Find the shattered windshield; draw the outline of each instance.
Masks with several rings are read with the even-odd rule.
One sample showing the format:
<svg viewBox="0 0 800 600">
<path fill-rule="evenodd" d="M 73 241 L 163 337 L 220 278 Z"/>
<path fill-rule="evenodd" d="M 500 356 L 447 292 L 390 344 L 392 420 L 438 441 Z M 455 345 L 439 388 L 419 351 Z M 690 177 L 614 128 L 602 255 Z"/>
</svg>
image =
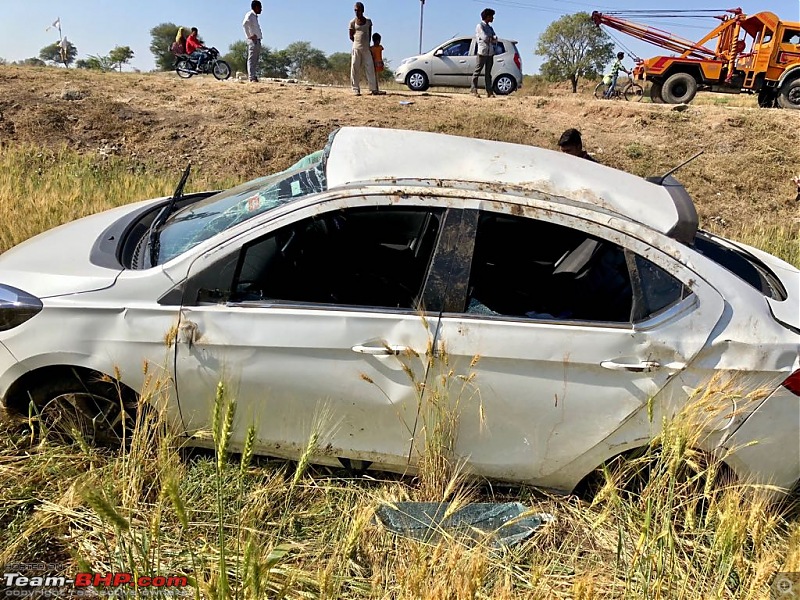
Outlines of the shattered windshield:
<svg viewBox="0 0 800 600">
<path fill-rule="evenodd" d="M 324 170 L 324 151 L 320 150 L 305 157 L 288 169 L 279 173 L 263 177 L 219 193 L 186 207 L 172 215 L 164 224 L 159 233 L 160 245 L 157 264 L 162 264 L 221 232 L 272 209 L 307 195 L 324 191 L 327 185 Z"/>
</svg>

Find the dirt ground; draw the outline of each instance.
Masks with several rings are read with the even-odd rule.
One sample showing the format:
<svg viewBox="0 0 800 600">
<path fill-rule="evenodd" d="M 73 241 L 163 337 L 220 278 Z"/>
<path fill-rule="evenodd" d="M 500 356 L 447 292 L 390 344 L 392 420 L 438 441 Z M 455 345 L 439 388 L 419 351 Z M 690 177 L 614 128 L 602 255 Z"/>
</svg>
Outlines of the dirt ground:
<svg viewBox="0 0 800 600">
<path fill-rule="evenodd" d="M 581 128 L 587 148 L 600 162 L 641 175 L 661 174 L 703 149 L 704 154 L 676 174 L 694 196 L 704 226 L 721 231 L 744 224 L 761 222 L 799 227 L 800 210 L 791 177 L 800 173 L 800 111 L 729 106 L 724 95 L 705 95 L 682 112 L 669 105 L 596 100 L 587 94 L 571 95 L 557 85 L 537 96 L 524 89 L 509 97 L 475 99 L 464 93 L 434 90 L 421 95 L 397 88 L 382 96 L 355 97 L 345 88 L 273 82 L 249 84 L 231 80 L 222 83 L 205 76 L 180 81 L 174 73 L 156 74 L 100 73 L 72 70 L 0 66 L 0 143 L 27 143 L 51 147 L 68 146 L 83 153 L 116 154 L 151 168 L 179 169 L 191 158 L 195 168 L 222 179 L 244 180 L 282 169 L 310 151 L 322 148 L 329 133 L 341 126 L 354 125 L 415 129 L 552 147 L 565 127 Z"/>
</svg>

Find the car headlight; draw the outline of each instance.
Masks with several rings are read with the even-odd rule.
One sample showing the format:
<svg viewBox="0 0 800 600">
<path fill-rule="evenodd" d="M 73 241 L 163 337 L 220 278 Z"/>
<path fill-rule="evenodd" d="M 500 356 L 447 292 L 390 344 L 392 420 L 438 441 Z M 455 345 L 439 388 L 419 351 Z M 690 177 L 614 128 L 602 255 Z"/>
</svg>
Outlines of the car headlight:
<svg viewBox="0 0 800 600">
<path fill-rule="evenodd" d="M 0 331 L 5 331 L 13 328 L 27 321 L 41 311 L 43 307 L 42 301 L 28 293 L 13 287 L 5 285 L 0 285 Z"/>
</svg>

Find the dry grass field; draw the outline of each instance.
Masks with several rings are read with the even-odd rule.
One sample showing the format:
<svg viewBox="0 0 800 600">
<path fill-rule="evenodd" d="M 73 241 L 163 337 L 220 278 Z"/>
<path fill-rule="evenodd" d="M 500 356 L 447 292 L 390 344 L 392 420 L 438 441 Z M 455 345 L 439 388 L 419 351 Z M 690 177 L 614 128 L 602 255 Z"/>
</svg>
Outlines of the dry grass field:
<svg viewBox="0 0 800 600">
<path fill-rule="evenodd" d="M 130 444 L 117 451 L 31 434 L 26 424 L 0 423 L 0 565 L 48 563 L 47 574 L 71 576 L 80 571 L 187 576 L 189 598 L 488 598 L 767 599 L 776 572 L 800 572 L 800 511 L 796 497 L 769 505 L 762 491 L 735 484 L 712 486 L 720 464 L 705 461 L 691 449 L 696 430 L 687 414 L 665 423 L 649 451 L 639 460 L 601 474 L 595 499 L 555 498 L 526 486 L 508 488 L 460 479 L 457 460 L 449 454 L 447 415 L 438 415 L 438 428 L 418 478 L 354 474 L 307 465 L 319 437 L 312 435 L 298 464 L 254 458 L 247 448 L 233 455 L 226 440 L 236 403 L 222 384 L 214 400 L 213 453 L 187 452 L 158 413 L 150 412 L 130 435 Z M 670 106 L 594 100 L 588 88 L 574 96 L 561 87 L 538 84 L 509 97 L 477 100 L 461 92 L 436 90 L 420 95 L 389 85 L 387 96 L 355 98 L 344 88 L 270 82 L 252 85 L 201 78 L 182 81 L 172 74 L 101 74 L 71 70 L 0 67 L 0 252 L 54 225 L 120 204 L 171 193 L 188 159 L 195 167 L 187 191 L 222 187 L 281 169 L 324 144 L 331 131 L 346 124 L 417 129 L 552 147 L 564 128 L 580 127 L 588 150 L 602 163 L 641 175 L 661 174 L 702 149 L 704 154 L 676 174 L 696 200 L 702 227 L 759 246 L 800 266 L 798 205 L 791 177 L 800 173 L 800 111 L 759 110 L 748 97 L 702 95 L 684 112 Z M 497 550 L 488 543 L 447 536 L 432 545 L 393 537 L 374 523 L 373 511 L 379 503 L 404 500 L 515 500 L 556 519 L 520 546 Z M 712 383 L 694 399 L 707 408 L 743 391 Z M 141 398 L 159 404 L 161 382 L 153 381 Z M 632 491 L 628 482 L 646 464 L 650 478 Z M 450 383 L 443 375 L 440 399 L 445 404 Z M 150 591 L 150 597 L 174 597 L 171 590 Z M 145 597 L 144 590 L 130 590 L 131 597 Z"/>
</svg>

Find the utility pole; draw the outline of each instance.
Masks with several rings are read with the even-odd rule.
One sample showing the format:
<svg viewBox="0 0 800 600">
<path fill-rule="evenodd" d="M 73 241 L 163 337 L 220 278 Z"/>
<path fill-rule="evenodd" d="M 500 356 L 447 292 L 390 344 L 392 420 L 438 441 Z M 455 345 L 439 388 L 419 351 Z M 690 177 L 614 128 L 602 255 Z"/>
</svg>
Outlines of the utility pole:
<svg viewBox="0 0 800 600">
<path fill-rule="evenodd" d="M 421 4 L 420 5 L 420 20 L 419 43 L 419 54 L 422 54 L 423 48 L 423 30 L 424 10 L 425 0 L 420 0 Z"/>
</svg>

